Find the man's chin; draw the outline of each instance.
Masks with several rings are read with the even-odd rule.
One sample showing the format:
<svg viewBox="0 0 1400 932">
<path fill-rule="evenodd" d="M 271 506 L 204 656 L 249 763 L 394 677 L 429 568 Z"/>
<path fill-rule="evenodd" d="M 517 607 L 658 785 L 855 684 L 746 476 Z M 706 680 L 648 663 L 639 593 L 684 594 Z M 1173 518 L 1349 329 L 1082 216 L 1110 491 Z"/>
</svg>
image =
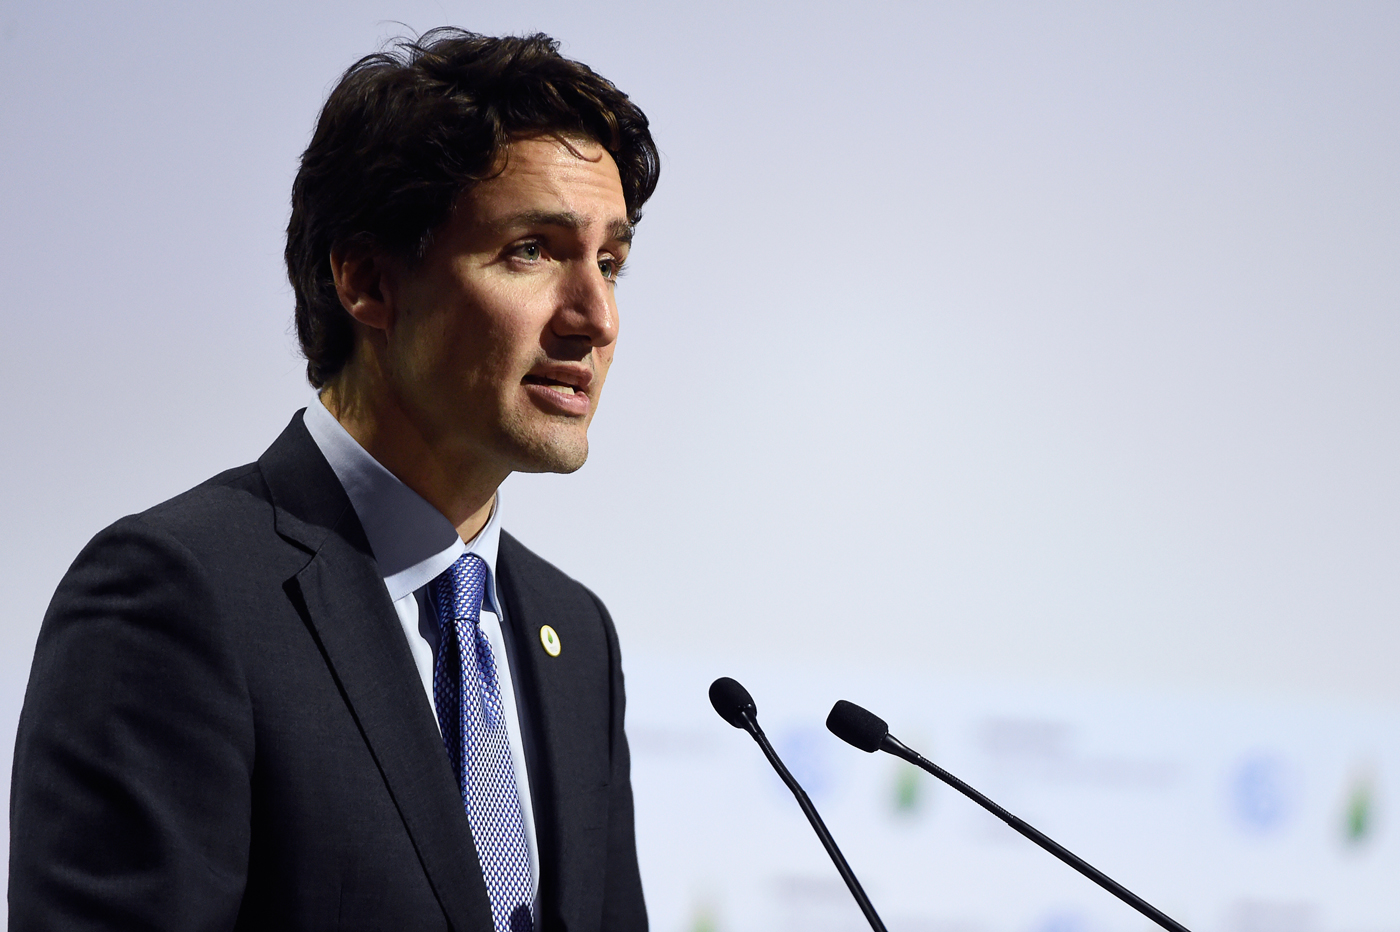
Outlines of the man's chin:
<svg viewBox="0 0 1400 932">
<path fill-rule="evenodd" d="M 542 474 L 546 473 L 559 474 L 568 474 L 576 471 L 583 466 L 586 458 L 570 459 L 560 459 L 549 460 L 539 459 L 532 460 L 517 466 L 513 471 L 520 473 Z"/>
<path fill-rule="evenodd" d="M 513 471 L 525 473 L 548 473 L 569 474 L 581 468 L 587 460 L 589 449 L 586 436 L 579 438 L 535 438 L 535 442 L 518 446 Z"/>
</svg>

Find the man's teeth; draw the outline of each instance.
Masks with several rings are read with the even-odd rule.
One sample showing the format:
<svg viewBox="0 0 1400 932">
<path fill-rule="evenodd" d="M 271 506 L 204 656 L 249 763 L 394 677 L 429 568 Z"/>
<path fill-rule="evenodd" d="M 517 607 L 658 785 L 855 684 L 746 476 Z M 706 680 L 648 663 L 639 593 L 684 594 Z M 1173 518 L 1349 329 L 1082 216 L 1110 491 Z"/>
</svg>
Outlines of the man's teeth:
<svg viewBox="0 0 1400 932">
<path fill-rule="evenodd" d="M 543 377 L 527 376 L 525 380 L 528 383 L 538 385 L 562 393 L 571 395 L 581 393 L 575 386 L 552 380 Z"/>
</svg>

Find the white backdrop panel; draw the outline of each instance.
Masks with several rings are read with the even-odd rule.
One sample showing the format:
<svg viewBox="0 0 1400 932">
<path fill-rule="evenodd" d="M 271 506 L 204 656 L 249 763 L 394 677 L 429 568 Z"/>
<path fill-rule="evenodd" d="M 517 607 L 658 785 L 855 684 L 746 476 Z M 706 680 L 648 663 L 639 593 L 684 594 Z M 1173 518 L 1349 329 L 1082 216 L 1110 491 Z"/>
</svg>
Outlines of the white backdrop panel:
<svg viewBox="0 0 1400 932">
<path fill-rule="evenodd" d="M 309 396 L 289 332 L 291 298 L 279 263 L 290 181 L 323 95 L 342 69 L 390 35 L 449 22 L 486 32 L 544 29 L 631 93 L 652 118 L 665 165 L 622 288 L 623 334 L 588 466 L 576 476 L 509 480 L 507 526 L 600 593 L 618 620 L 632 678 L 642 856 L 658 930 L 815 926 L 801 903 L 848 909 L 755 755 L 704 706 L 707 678 L 746 666 L 789 729 L 816 728 L 831 700 L 864 683 L 1013 808 L 1095 849 L 1204 930 L 1360 932 L 1400 927 L 1400 911 L 1379 873 L 1394 875 L 1400 585 L 1400 183 L 1400 8 L 1392 3 L 615 5 L 386 2 L 97 4 L 10 0 L 0 7 L 0 267 L 6 340 L 0 341 L 6 615 L 0 648 L 0 773 L 5 773 L 39 619 L 65 566 L 99 527 L 256 455 Z M 935 791 L 924 828 L 873 821 L 882 764 L 818 744 L 833 759 L 832 821 L 903 928 L 1138 928 L 1040 853 L 1015 849 Z M 1286 794 L 1297 821 L 1251 840 L 1229 815 L 1230 780 Z M 1148 775 L 1125 785 L 1054 770 L 1115 765 Z M 1371 816 L 1353 842 L 1336 813 L 1361 795 Z M 1011 743 L 1049 741 L 1053 755 L 996 752 L 1001 721 Z M 903 882 L 930 876 L 921 908 Z M 990 894 L 989 875 L 1028 899 Z"/>
</svg>

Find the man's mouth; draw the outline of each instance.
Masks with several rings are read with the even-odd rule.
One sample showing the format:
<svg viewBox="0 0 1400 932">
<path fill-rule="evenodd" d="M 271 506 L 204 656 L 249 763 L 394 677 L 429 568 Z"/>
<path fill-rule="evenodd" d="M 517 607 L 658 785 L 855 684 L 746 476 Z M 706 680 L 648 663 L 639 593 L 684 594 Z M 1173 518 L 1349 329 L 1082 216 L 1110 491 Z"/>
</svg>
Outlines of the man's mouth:
<svg viewBox="0 0 1400 932">
<path fill-rule="evenodd" d="M 528 384 L 540 385 L 562 393 L 571 395 L 581 393 L 574 385 L 545 377 L 537 376 L 526 376 L 523 381 Z"/>
<path fill-rule="evenodd" d="M 587 395 L 593 376 L 592 370 L 587 365 L 560 363 L 544 363 L 534 367 L 522 380 L 524 384 L 541 386 L 563 395 Z"/>
</svg>

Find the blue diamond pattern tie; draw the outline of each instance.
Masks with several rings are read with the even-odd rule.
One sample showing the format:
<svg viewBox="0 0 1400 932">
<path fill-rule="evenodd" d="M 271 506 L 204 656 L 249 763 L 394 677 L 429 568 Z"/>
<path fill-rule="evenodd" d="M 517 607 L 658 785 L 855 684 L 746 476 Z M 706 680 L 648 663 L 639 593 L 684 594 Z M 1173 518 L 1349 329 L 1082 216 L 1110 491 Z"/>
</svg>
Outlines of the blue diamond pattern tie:
<svg viewBox="0 0 1400 932">
<path fill-rule="evenodd" d="M 440 639 L 434 674 L 434 696 L 445 745 L 459 785 L 491 903 L 495 932 L 532 932 L 532 877 L 505 718 L 492 649 L 478 622 L 488 570 L 482 558 L 468 552 L 431 582 L 431 592 L 440 628 Z"/>
</svg>

